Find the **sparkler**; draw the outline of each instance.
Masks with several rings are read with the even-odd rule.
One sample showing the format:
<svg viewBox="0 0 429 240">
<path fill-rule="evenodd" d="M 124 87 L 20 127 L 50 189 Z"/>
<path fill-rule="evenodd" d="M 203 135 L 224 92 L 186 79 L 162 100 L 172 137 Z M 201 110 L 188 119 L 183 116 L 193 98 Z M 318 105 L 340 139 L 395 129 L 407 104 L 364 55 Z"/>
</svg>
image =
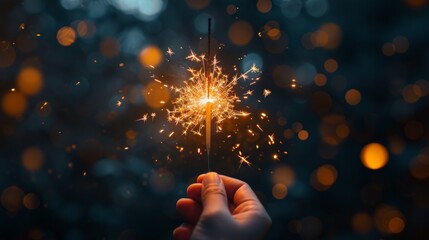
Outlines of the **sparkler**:
<svg viewBox="0 0 429 240">
<path fill-rule="evenodd" d="M 249 116 L 248 112 L 234 110 L 234 104 L 241 101 L 238 96 L 234 93 L 234 87 L 237 83 L 239 79 L 248 79 L 248 72 L 256 73 L 260 70 L 254 65 L 246 72 L 239 76 L 235 76 L 231 79 L 222 72 L 222 68 L 217 65 L 219 63 L 215 56 L 212 63 L 210 52 L 211 26 L 211 20 L 209 17 L 208 24 L 208 38 L 207 65 L 206 64 L 206 55 L 197 56 L 191 49 L 191 54 L 185 58 L 189 60 L 202 63 L 202 67 L 199 71 L 192 68 L 187 69 L 192 75 L 188 80 L 184 81 L 185 86 L 181 88 L 176 88 L 179 97 L 173 102 L 174 106 L 173 110 L 168 110 L 168 119 L 183 126 L 185 135 L 189 130 L 200 136 L 202 128 L 205 127 L 205 135 L 208 169 L 210 172 L 211 127 L 211 121 L 215 118 L 217 126 L 226 119 L 235 118 L 239 116 Z"/>
</svg>

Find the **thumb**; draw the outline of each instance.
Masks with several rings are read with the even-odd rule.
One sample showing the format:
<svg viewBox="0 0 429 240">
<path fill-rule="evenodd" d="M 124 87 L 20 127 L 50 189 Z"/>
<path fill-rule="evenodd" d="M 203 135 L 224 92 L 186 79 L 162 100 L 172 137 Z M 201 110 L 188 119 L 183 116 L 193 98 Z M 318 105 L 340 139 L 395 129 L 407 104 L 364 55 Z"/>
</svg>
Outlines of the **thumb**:
<svg viewBox="0 0 429 240">
<path fill-rule="evenodd" d="M 228 202 L 224 185 L 221 179 L 217 173 L 213 172 L 208 172 L 204 177 L 202 183 L 202 190 L 201 195 L 202 199 L 203 209 L 202 215 L 209 215 L 220 212 L 224 211 L 228 212 Z"/>
</svg>

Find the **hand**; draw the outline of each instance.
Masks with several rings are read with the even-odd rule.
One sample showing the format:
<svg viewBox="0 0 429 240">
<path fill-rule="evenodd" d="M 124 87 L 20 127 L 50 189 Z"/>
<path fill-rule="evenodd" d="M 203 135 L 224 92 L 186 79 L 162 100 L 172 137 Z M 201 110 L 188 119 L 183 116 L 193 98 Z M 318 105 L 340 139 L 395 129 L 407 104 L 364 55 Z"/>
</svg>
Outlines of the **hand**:
<svg viewBox="0 0 429 240">
<path fill-rule="evenodd" d="M 213 171 L 199 176 L 196 183 L 190 185 L 187 190 L 188 198 L 183 198 L 178 200 L 176 207 L 178 211 L 185 220 L 185 223 L 175 229 L 173 233 L 176 240 L 201 239 L 262 239 L 271 225 L 271 219 L 249 185 L 242 181 L 230 177 L 219 175 Z"/>
</svg>

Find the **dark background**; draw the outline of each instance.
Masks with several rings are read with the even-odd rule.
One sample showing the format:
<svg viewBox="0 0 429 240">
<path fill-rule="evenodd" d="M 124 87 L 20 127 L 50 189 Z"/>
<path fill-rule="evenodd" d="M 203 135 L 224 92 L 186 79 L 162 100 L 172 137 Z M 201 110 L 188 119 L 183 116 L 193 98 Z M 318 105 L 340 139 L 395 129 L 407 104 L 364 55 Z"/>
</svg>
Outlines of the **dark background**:
<svg viewBox="0 0 429 240">
<path fill-rule="evenodd" d="M 206 171 L 206 155 L 196 153 L 197 147 L 204 151 L 204 138 L 190 134 L 180 137 L 180 127 L 167 121 L 165 109 L 172 107 L 171 98 L 163 108 L 155 107 L 143 96 L 154 77 L 170 85 L 178 85 L 188 77 L 186 66 L 199 67 L 184 59 L 191 48 L 200 54 L 206 50 L 206 17 L 213 18 L 212 48 L 217 54 L 225 73 L 229 75 L 246 71 L 254 61 L 261 69 L 260 79 L 252 88 L 255 94 L 236 109 L 245 108 L 256 118 L 225 121 L 224 132 L 215 134 L 213 140 L 212 170 L 241 179 L 249 183 L 260 198 L 273 220 L 268 239 L 427 239 L 429 206 L 428 93 L 429 46 L 428 42 L 429 4 L 427 0 L 381 0 L 375 1 L 293 0 L 225 1 L 109 0 L 13 1 L 1 0 L 0 5 L 0 194 L 0 239 L 172 239 L 172 230 L 182 222 L 175 210 L 175 201 L 185 196 L 186 188 L 198 175 Z M 140 60 L 149 45 L 161 51 L 148 59 L 162 57 L 162 62 L 153 69 Z M 243 156 L 248 156 L 252 166 L 243 165 L 231 147 L 240 142 Z M 386 155 L 383 150 L 387 150 L 388 162 L 379 169 L 365 168 L 366 161 L 377 163 Z M 246 131 L 259 122 L 266 131 L 250 135 Z M 158 115 L 146 122 L 135 120 L 153 112 Z M 275 133 L 276 145 L 267 144 L 267 134 Z M 160 128 L 177 133 L 171 138 L 159 133 Z M 260 112 L 268 113 L 269 120 L 257 121 Z M 273 92 L 266 98 L 261 97 L 264 88 Z M 364 146 L 373 157 L 362 156 Z M 176 53 L 171 56 L 166 54 L 168 46 Z"/>
</svg>

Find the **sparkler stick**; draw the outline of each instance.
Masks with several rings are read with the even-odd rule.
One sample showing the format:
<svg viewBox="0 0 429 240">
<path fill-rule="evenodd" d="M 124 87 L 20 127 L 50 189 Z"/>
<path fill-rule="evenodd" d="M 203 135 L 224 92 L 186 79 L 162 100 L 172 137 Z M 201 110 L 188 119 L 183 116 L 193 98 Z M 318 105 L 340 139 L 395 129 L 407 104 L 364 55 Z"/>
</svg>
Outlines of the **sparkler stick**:
<svg viewBox="0 0 429 240">
<path fill-rule="evenodd" d="M 208 59 L 208 66 L 206 72 L 206 86 L 207 90 L 206 107 L 206 117 L 205 121 L 206 127 L 206 144 L 208 171 L 210 171 L 210 159 L 211 137 L 211 103 L 210 96 L 211 74 L 211 56 L 210 51 L 211 29 L 211 18 L 208 18 L 208 53 L 207 51 Z"/>
</svg>

